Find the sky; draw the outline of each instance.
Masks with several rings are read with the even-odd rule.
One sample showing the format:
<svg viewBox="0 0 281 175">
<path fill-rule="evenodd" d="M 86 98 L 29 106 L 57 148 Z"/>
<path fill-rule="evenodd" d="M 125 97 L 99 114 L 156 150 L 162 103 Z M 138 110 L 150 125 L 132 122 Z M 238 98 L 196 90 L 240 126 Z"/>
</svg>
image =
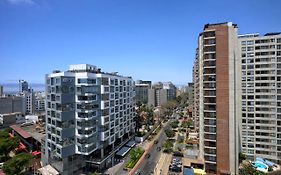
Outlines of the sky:
<svg viewBox="0 0 281 175">
<path fill-rule="evenodd" d="M 204 24 L 231 21 L 238 24 L 238 34 L 277 32 L 281 32 L 281 0 L 235 0 L 231 1 L 221 0 L 198 0 L 194 1 L 188 0 L 0 0 L 0 83 L 15 83 L 20 79 L 26 80 L 30 83 L 44 83 L 45 74 L 50 73 L 54 70 L 67 70 L 70 64 L 88 63 L 99 67 L 106 72 L 118 72 L 122 75 L 131 76 L 136 80 L 171 81 L 175 84 L 182 85 L 192 81 L 192 70 L 198 34 L 203 30 Z"/>
</svg>

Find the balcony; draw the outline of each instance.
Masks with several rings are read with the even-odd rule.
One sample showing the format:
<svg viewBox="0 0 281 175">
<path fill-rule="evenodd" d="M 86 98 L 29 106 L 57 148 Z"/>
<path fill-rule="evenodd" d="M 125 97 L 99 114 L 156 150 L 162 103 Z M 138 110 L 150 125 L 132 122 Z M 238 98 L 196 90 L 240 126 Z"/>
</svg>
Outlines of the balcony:
<svg viewBox="0 0 281 175">
<path fill-rule="evenodd" d="M 214 119 L 205 119 L 204 121 L 204 125 L 212 125 L 210 126 L 216 125 L 216 120 Z"/>
<path fill-rule="evenodd" d="M 215 31 L 207 31 L 203 33 L 203 36 L 204 40 L 211 39 L 211 38 L 215 38 Z"/>
<path fill-rule="evenodd" d="M 216 73 L 216 69 L 214 68 L 209 67 L 205 67 L 203 70 L 203 74 L 206 75 L 215 75 Z"/>
<path fill-rule="evenodd" d="M 64 121 L 71 120 L 75 119 L 75 115 L 74 111 L 63 111 L 61 112 L 57 112 L 56 115 L 57 118 L 61 120 L 59 121 Z"/>
<path fill-rule="evenodd" d="M 207 133 L 216 133 L 216 126 L 214 125 L 212 126 L 205 126 L 204 128 L 204 132 Z"/>
<path fill-rule="evenodd" d="M 204 75 L 204 82 L 207 82 L 212 81 L 210 82 L 216 81 L 216 76 L 214 75 Z"/>
<path fill-rule="evenodd" d="M 209 92 L 213 93 L 212 97 L 213 96 L 217 95 L 215 93 L 215 91 L 211 91 L 211 90 L 215 90 L 216 88 L 216 83 L 214 82 L 204 82 L 203 89 L 205 90 L 204 95 L 204 97 L 206 93 L 206 96 Z"/>
<path fill-rule="evenodd" d="M 208 104 L 215 105 L 216 103 L 216 98 L 214 97 L 205 97 L 204 100 L 204 104 Z"/>
<path fill-rule="evenodd" d="M 100 133 L 100 137 L 101 141 L 106 141 L 109 137 L 109 131 L 107 132 L 102 132 Z"/>
<path fill-rule="evenodd" d="M 205 90 L 204 88 L 204 97 L 216 97 L 216 91 L 214 90 Z"/>
<path fill-rule="evenodd" d="M 204 46 L 213 46 L 217 43 L 216 42 L 215 38 L 211 38 L 209 39 L 204 39 Z M 212 35 L 211 35 L 212 37 L 214 36 Z"/>
<path fill-rule="evenodd" d="M 216 106 L 205 105 L 204 108 L 204 112 L 216 112 Z"/>
</svg>

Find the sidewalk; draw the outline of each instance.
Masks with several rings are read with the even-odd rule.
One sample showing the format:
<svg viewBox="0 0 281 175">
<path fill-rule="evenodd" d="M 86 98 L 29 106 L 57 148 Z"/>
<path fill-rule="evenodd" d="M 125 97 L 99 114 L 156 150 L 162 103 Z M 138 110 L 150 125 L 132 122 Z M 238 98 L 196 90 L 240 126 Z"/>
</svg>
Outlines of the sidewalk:
<svg viewBox="0 0 281 175">
<path fill-rule="evenodd" d="M 163 124 L 161 129 L 157 134 L 151 141 L 145 140 L 143 143 L 139 144 L 142 148 L 144 148 L 145 151 L 141 158 L 140 158 L 136 164 L 131 170 L 128 175 L 132 175 L 135 171 L 136 169 L 143 160 L 145 157 L 145 156 L 149 151 L 152 147 L 154 143 L 153 142 L 159 138 L 161 130 L 168 124 L 166 122 L 164 125 Z"/>
<path fill-rule="evenodd" d="M 105 174 L 109 174 L 112 175 L 116 174 L 117 171 L 123 166 L 124 162 L 125 161 L 121 162 L 106 170 Z"/>
<path fill-rule="evenodd" d="M 167 154 L 162 152 L 159 160 L 155 168 L 154 173 L 156 175 L 168 175 L 170 162 L 171 162 L 172 156 L 171 154 Z"/>
</svg>

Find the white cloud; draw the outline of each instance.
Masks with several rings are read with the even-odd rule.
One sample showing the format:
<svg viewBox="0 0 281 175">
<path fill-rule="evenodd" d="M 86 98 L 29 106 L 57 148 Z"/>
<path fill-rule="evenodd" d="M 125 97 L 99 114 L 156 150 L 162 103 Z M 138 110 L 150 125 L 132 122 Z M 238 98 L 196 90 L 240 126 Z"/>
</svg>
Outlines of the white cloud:
<svg viewBox="0 0 281 175">
<path fill-rule="evenodd" d="M 32 0 L 6 0 L 11 4 L 16 4 L 14 5 L 20 4 L 24 4 L 33 5 L 36 3 Z"/>
</svg>

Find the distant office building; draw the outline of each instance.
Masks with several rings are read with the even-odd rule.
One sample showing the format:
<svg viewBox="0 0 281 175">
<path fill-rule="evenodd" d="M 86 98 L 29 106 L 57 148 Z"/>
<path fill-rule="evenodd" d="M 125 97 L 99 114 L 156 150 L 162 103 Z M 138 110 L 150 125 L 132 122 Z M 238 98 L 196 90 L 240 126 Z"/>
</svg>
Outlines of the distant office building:
<svg viewBox="0 0 281 175">
<path fill-rule="evenodd" d="M 145 81 L 139 80 L 135 82 L 135 86 L 136 98 L 136 103 L 144 104 L 148 104 L 149 102 L 149 92 L 148 92 L 151 88 L 151 81 Z"/>
<path fill-rule="evenodd" d="M 144 84 L 148 85 L 149 88 L 153 87 L 152 86 L 152 82 L 150 81 L 140 80 L 136 80 L 135 84 Z"/>
<path fill-rule="evenodd" d="M 58 170 L 62 174 L 79 174 L 87 162 L 90 167 L 96 167 L 100 169 L 112 166 L 114 161 L 114 156 L 117 150 L 133 136 L 135 131 L 135 100 L 134 84 L 131 77 L 125 77 L 112 73 L 104 73 L 95 66 L 84 64 L 70 66 L 69 70 L 64 72 L 56 71 L 50 74 L 46 75 L 46 135 L 44 155 L 42 159 L 43 164 L 50 164 Z"/>
<path fill-rule="evenodd" d="M 14 113 L 0 114 L 0 126 L 4 126 L 5 127 L 15 124 L 19 123 L 23 123 L 25 122 L 24 118 L 24 114 L 23 114 L 20 112 L 16 112 Z"/>
<path fill-rule="evenodd" d="M 160 106 L 170 100 L 172 100 L 176 98 L 176 94 L 177 90 L 176 86 L 170 82 L 164 82 L 166 83 L 158 82 L 157 82 L 152 85 L 151 81 L 145 81 L 139 80 L 135 82 L 136 97 L 136 101 L 149 106 L 153 106 L 155 107 Z"/>
<path fill-rule="evenodd" d="M 4 90 L 3 86 L 0 85 L 0 97 L 4 96 L 4 94 L 3 90 Z"/>
<path fill-rule="evenodd" d="M 200 93 L 202 97 L 202 88 L 199 88 L 203 86 L 202 84 L 203 82 L 199 80 L 200 72 L 198 71 L 202 70 L 202 67 L 198 67 L 203 65 L 201 63 L 199 66 L 199 62 L 198 49 L 196 49 L 196 55 L 195 60 L 193 66 L 193 96 L 192 113 L 192 117 L 194 122 L 194 126 L 196 131 L 199 132 L 200 126 L 200 108 L 202 108 L 203 102 L 201 97 L 200 99 Z M 203 137 L 203 135 L 200 136 Z M 200 144 L 203 145 L 203 143 Z M 202 154 L 201 157 L 203 157 Z M 201 124 L 202 126 L 202 123 Z"/>
<path fill-rule="evenodd" d="M 168 102 L 166 101 L 172 100 L 176 98 L 176 94 L 177 88 L 170 82 L 161 83 L 163 82 L 157 82 L 152 85 L 152 90 L 150 91 L 151 97 L 149 97 L 150 101 L 153 100 L 154 100 L 154 102 L 153 106 L 157 107 L 162 105 L 163 104 Z"/>
<path fill-rule="evenodd" d="M 163 83 L 163 89 L 166 89 L 167 91 L 167 98 L 168 102 L 170 100 L 174 100 L 176 97 L 176 93 L 177 89 L 175 85 L 170 82 L 167 82 Z"/>
<path fill-rule="evenodd" d="M 36 92 L 35 95 L 35 112 L 44 112 L 45 110 L 45 92 Z"/>
<path fill-rule="evenodd" d="M 33 114 L 35 110 L 35 95 L 32 89 L 28 90 L 30 91 L 25 91 L 20 95 L 22 96 L 24 100 L 24 104 L 26 109 L 26 114 Z"/>
<path fill-rule="evenodd" d="M 0 114 L 6 114 L 19 112 L 23 114 L 25 113 L 24 100 L 22 97 L 10 96 L 12 97 L 0 97 Z"/>
<path fill-rule="evenodd" d="M 148 89 L 148 101 L 147 105 L 150 106 L 156 107 L 155 106 L 155 89 Z"/>
<path fill-rule="evenodd" d="M 194 95 L 193 92 L 193 83 L 188 83 L 188 85 L 186 89 L 186 91 L 188 94 L 188 101 L 189 107 L 190 105 L 192 109 L 192 107 L 194 98 L 193 95 Z"/>
<path fill-rule="evenodd" d="M 259 156 L 267 159 L 276 162 L 281 160 L 281 33 L 269 33 L 262 36 L 255 34 L 239 35 L 239 47 L 241 52 L 242 72 L 242 148 L 247 157 L 252 160 Z"/>
<path fill-rule="evenodd" d="M 159 82 L 157 82 L 153 84 L 152 89 L 155 91 L 151 91 L 155 93 L 154 96 L 154 98 L 155 102 L 153 106 L 158 107 L 156 106 L 161 106 L 163 104 L 168 102 L 166 101 L 172 100 L 176 98 L 176 92 L 177 88 L 170 82 L 165 83 Z M 152 97 L 151 99 L 153 99 Z"/>
<path fill-rule="evenodd" d="M 19 80 L 19 93 L 21 93 L 26 91 L 27 93 L 28 89 L 28 82 L 24 80 Z"/>
<path fill-rule="evenodd" d="M 237 33 L 237 25 L 230 23 L 220 23 L 218 24 L 208 24 L 204 26 L 204 30 L 199 36 L 197 54 L 193 70 L 194 84 L 194 106 L 197 111 L 196 113 L 199 117 L 199 140 L 200 158 L 204 158 L 205 162 L 205 169 L 207 173 L 220 174 L 238 174 L 239 161 L 238 157 L 240 149 L 240 145 L 239 141 L 240 137 L 241 103 L 241 78 L 240 74 L 241 68 L 241 62 L 239 56 Z"/>
</svg>

